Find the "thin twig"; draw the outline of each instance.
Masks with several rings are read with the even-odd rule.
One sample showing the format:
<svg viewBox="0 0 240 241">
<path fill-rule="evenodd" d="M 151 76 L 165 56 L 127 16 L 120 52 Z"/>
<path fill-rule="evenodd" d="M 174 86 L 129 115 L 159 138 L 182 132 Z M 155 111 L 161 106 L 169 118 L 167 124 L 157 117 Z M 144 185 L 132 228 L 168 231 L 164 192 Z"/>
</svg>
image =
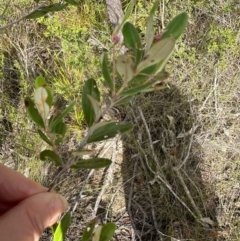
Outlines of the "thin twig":
<svg viewBox="0 0 240 241">
<path fill-rule="evenodd" d="M 158 167 L 158 171 L 162 170 L 161 169 L 159 165 L 159 161 L 156 154 L 154 149 L 153 144 L 152 138 L 147 124 L 146 120 L 144 116 L 141 108 L 139 106 L 138 109 L 139 112 L 144 125 L 148 136 L 150 148 L 153 156 L 153 158 L 157 167 Z"/>
<path fill-rule="evenodd" d="M 185 166 L 186 163 L 189 158 L 191 149 L 192 149 L 193 140 L 195 129 L 196 131 L 195 121 L 193 121 L 191 130 L 192 130 L 190 138 L 190 142 L 188 144 L 188 148 L 187 153 L 184 159 L 179 166 L 175 168 L 178 172 L 183 166 Z M 191 116 L 195 116 L 194 115 L 192 107 L 191 103 L 189 100 L 190 106 L 190 110 Z"/>
<path fill-rule="evenodd" d="M 144 155 L 146 164 L 151 173 L 154 175 L 154 180 L 150 182 L 153 183 L 156 181 L 158 182 L 158 179 L 162 182 L 173 195 L 189 212 L 197 221 L 198 219 L 198 218 L 191 210 L 183 200 L 173 191 L 171 186 L 166 179 L 163 173 L 160 176 L 160 173 L 158 172 L 153 171 L 153 170 L 149 165 L 147 156 L 144 151 L 139 142 L 138 140 L 137 143 L 139 148 L 143 154 Z M 146 120 L 145 122 L 145 126 L 148 131 L 147 131 L 149 136 L 150 134 L 150 133 L 146 124 Z M 145 120 L 144 116 L 142 117 L 143 121 Z M 140 113 L 141 115 L 141 110 Z M 150 139 L 151 141 L 151 138 Z"/>
<path fill-rule="evenodd" d="M 128 197 L 128 202 L 127 207 L 129 218 L 130 216 L 132 226 L 134 230 L 135 231 L 137 230 L 135 225 L 131 209 L 131 202 L 133 198 L 133 194 L 134 178 L 131 179 L 130 189 Z M 135 234 L 137 235 L 139 240 L 141 241 L 141 238 L 139 234 L 138 233 L 138 232 L 132 232 L 132 240 L 135 240 Z M 134 165 L 133 171 L 133 175 L 134 177 L 136 176 L 135 172 L 136 173 L 137 162 L 135 162 Z"/>
<path fill-rule="evenodd" d="M 181 164 L 177 167 L 174 169 L 179 170 L 186 164 L 186 163 L 190 155 L 190 152 L 192 147 L 193 141 L 193 137 L 194 135 L 195 125 L 193 121 L 192 130 L 193 130 L 191 134 L 190 141 L 188 144 L 188 148 L 187 153 L 184 159 Z"/>
<path fill-rule="evenodd" d="M 74 206 L 71 212 L 71 214 L 75 212 L 76 209 L 80 202 L 80 200 L 82 197 L 82 195 L 85 189 L 85 187 L 88 182 L 90 178 L 93 174 L 95 170 L 93 168 L 89 173 L 87 177 L 83 182 L 82 187 L 77 197 L 76 198 Z"/>
<path fill-rule="evenodd" d="M 192 206 L 197 214 L 198 215 L 198 219 L 201 219 L 202 217 L 202 215 L 200 211 L 194 201 L 187 186 L 186 185 L 180 172 L 180 170 L 176 169 L 174 169 L 176 174 L 182 185 L 186 194 L 192 205 Z"/>
<path fill-rule="evenodd" d="M 218 102 L 217 91 L 216 91 L 218 86 L 217 82 L 218 76 L 218 70 L 216 66 L 215 72 L 214 85 L 214 94 L 215 106 L 216 114 L 218 114 Z"/>
<path fill-rule="evenodd" d="M 147 187 L 149 198 L 149 199 L 151 206 L 152 215 L 154 226 L 156 230 L 159 235 L 160 240 L 162 240 L 163 236 L 167 236 L 161 232 L 158 227 L 158 223 L 157 223 L 155 210 L 153 202 L 153 198 L 150 187 L 149 188 L 149 183 L 147 183 Z M 147 173 L 147 171 L 142 158 L 140 155 L 139 157 L 142 167 L 143 168 L 145 173 Z"/>
<path fill-rule="evenodd" d="M 124 182 L 116 191 L 112 197 L 107 208 L 107 213 L 106 211 L 105 219 L 107 219 L 108 215 L 108 211 L 112 205 L 114 201 L 115 197 L 120 190 L 121 189 L 129 182 L 137 176 L 138 175 L 134 176 L 133 176 Z"/>
<path fill-rule="evenodd" d="M 6 12 L 10 4 L 11 0 L 9 0 L 5 6 L 5 7 L 2 14 L 1 14 L 0 18 L 3 19 Z"/>
<path fill-rule="evenodd" d="M 164 1 L 166 0 L 162 0 L 162 7 L 161 4 L 161 0 L 160 1 L 160 5 L 161 17 L 162 29 L 166 28 L 165 27 L 164 22 L 164 14 L 165 8 Z"/>
<path fill-rule="evenodd" d="M 40 5 L 29 13 L 14 21 L 2 27 L 0 27 L 0 31 L 11 27 L 16 24 L 23 20 L 28 16 L 38 10 L 45 6 L 46 5 L 41 4 L 43 5 Z"/>
<path fill-rule="evenodd" d="M 49 192 L 54 188 L 61 176 L 67 172 L 68 170 L 68 166 L 64 166 L 61 171 L 56 175 L 58 176 L 55 176 L 54 180 L 53 180 L 48 189 L 48 193 Z"/>
</svg>

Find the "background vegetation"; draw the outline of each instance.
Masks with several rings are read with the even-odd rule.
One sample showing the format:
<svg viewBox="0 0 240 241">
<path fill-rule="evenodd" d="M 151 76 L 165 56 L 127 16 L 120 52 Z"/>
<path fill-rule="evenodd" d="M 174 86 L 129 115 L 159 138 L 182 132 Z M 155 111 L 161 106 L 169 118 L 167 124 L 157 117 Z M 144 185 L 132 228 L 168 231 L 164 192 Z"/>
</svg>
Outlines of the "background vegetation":
<svg viewBox="0 0 240 241">
<path fill-rule="evenodd" d="M 64 194 L 71 203 L 81 190 L 82 197 L 67 238 L 73 240 L 80 236 L 85 223 L 94 215 L 98 215 L 103 223 L 108 220 L 115 221 L 118 227 L 114 240 L 159 240 L 164 233 L 163 240 L 239 240 L 240 222 L 239 218 L 240 128 L 239 122 L 240 110 L 240 53 L 239 49 L 240 39 L 240 4 L 238 0 L 216 1 L 160 1 L 160 6 L 156 19 L 156 31 L 161 31 L 171 18 L 185 10 L 189 16 L 189 23 L 185 35 L 179 40 L 175 54 L 166 68 L 171 74 L 166 89 L 149 94 L 140 95 L 126 108 L 114 109 L 107 118 L 117 118 L 134 123 L 135 129 L 121 140 L 117 139 L 92 148 L 103 155 L 112 157 L 115 165 L 103 172 L 86 173 L 72 172 L 64 177 L 58 187 L 58 191 Z M 78 8 L 72 7 L 58 13 L 48 15 L 38 20 L 27 20 L 1 32 L 0 39 L 0 78 L 1 82 L 0 95 L 0 162 L 20 171 L 30 178 L 45 185 L 49 184 L 56 172 L 49 164 L 40 162 L 38 155 L 45 145 L 37 136 L 35 127 L 26 116 L 23 102 L 24 97 L 33 93 L 34 79 L 41 74 L 50 82 L 53 92 L 57 94 L 53 111 L 59 111 L 72 100 L 76 100 L 77 105 L 67 120 L 69 131 L 60 152 L 64 158 L 68 158 L 66 154 L 80 141 L 86 129 L 81 110 L 81 92 L 84 81 L 90 77 L 95 78 L 104 91 L 99 65 L 99 55 L 104 51 L 110 51 L 112 27 L 108 20 L 105 1 L 83 1 Z M 139 0 L 131 19 L 137 26 L 140 32 L 144 35 L 145 21 L 151 6 L 151 1 Z M 155 169 L 160 164 L 173 191 L 195 215 L 201 214 L 203 222 L 197 223 L 190 211 L 173 195 L 170 189 L 156 181 L 150 169 Z M 34 7 L 34 3 L 24 0 L 20 0 L 9 6 L 7 22 L 19 17 Z M 185 188 L 173 167 L 179 160 L 187 162 L 181 177 L 185 184 Z M 49 240 L 48 229 L 41 240 Z M 5 5 L 5 1 L 0 1 L 1 11 Z M 123 9 L 128 1 L 123 1 Z M 151 167 L 146 169 L 144 162 Z M 191 198 L 186 193 L 186 186 Z"/>
</svg>

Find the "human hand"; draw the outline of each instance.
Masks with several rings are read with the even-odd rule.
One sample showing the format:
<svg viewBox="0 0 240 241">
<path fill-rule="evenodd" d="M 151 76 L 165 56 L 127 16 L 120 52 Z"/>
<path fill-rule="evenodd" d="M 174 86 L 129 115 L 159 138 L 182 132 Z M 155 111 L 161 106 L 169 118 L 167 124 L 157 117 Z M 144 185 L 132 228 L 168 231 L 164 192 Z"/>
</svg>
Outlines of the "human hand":
<svg viewBox="0 0 240 241">
<path fill-rule="evenodd" d="M 28 179 L 19 173 L 4 166 L 5 165 L 0 164 L 0 241 L 38 241 L 40 236 L 45 228 L 53 225 L 57 221 L 60 214 L 65 211 L 68 205 L 64 197 L 54 192 L 47 192 L 47 188 L 44 187 Z"/>
</svg>

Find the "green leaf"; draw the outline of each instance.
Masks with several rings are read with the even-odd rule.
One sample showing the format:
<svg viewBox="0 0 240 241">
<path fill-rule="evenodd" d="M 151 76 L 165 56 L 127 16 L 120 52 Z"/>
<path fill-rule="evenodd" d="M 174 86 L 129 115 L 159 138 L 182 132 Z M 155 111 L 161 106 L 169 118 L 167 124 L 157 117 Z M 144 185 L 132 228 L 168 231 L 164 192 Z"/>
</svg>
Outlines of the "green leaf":
<svg viewBox="0 0 240 241">
<path fill-rule="evenodd" d="M 51 89 L 47 86 L 45 88 L 47 92 L 47 96 L 48 94 L 46 101 L 46 102 L 50 108 L 51 108 L 53 101 L 53 97 Z"/>
<path fill-rule="evenodd" d="M 108 122 L 104 121 L 106 122 L 103 121 L 101 122 L 99 122 L 95 124 L 92 126 L 91 126 L 90 130 L 89 130 L 91 134 L 96 130 L 99 128 L 109 124 L 110 123 L 115 123 L 115 121 L 106 121 Z"/>
<path fill-rule="evenodd" d="M 52 133 L 56 134 L 54 143 L 56 144 L 54 145 L 59 145 L 60 143 L 63 139 L 66 133 L 67 127 L 65 123 L 63 122 L 59 122 L 57 125 L 52 128 L 51 129 L 51 133 Z"/>
<path fill-rule="evenodd" d="M 26 16 L 26 19 L 34 19 L 39 18 L 47 14 L 47 12 L 41 10 L 37 10 L 33 12 Z"/>
<path fill-rule="evenodd" d="M 40 130 L 38 130 L 38 132 L 40 136 L 42 139 L 43 140 L 48 144 L 51 146 L 53 146 L 51 142 L 45 134 Z"/>
<path fill-rule="evenodd" d="M 145 48 L 147 52 L 150 48 L 153 42 L 154 37 L 153 20 L 154 15 L 156 11 L 157 7 L 159 3 L 159 2 L 160 1 L 156 0 L 154 3 L 149 15 L 147 19 L 146 36 L 145 34 L 146 42 L 146 46 Z"/>
<path fill-rule="evenodd" d="M 51 129 L 57 125 L 58 123 L 62 122 L 63 118 L 67 116 L 72 109 L 73 109 L 75 103 L 74 101 L 70 103 L 63 112 L 50 123 Z"/>
<path fill-rule="evenodd" d="M 25 102 L 25 106 L 27 110 L 27 112 L 34 123 L 35 123 L 39 126 L 43 128 L 45 128 L 44 122 L 42 117 L 41 116 L 38 111 L 37 108 L 35 108 L 34 102 L 28 97 L 26 97 L 24 101 Z"/>
<path fill-rule="evenodd" d="M 156 70 L 157 65 L 156 64 L 151 66 L 150 66 L 141 71 L 141 72 L 134 77 L 130 83 L 136 83 L 138 85 L 142 83 L 143 81 L 147 80 L 152 76 L 153 76 Z"/>
<path fill-rule="evenodd" d="M 34 19 L 39 18 L 45 15 L 50 12 L 54 12 L 63 10 L 67 5 L 68 4 L 56 3 L 54 4 L 52 4 L 48 6 L 44 6 L 27 15 L 26 18 L 27 19 Z"/>
<path fill-rule="evenodd" d="M 97 223 L 97 218 L 94 218 L 94 219 L 90 221 L 87 225 L 87 226 L 84 231 L 82 237 L 81 241 L 90 241 L 92 237 L 93 233 L 95 229 L 95 227 Z"/>
<path fill-rule="evenodd" d="M 114 103 L 114 106 L 119 106 L 120 105 L 127 104 L 135 97 L 131 96 L 128 96 L 124 97 L 120 99 Z"/>
<path fill-rule="evenodd" d="M 181 13 L 172 19 L 168 25 L 167 24 L 166 30 L 163 34 L 161 38 L 162 39 L 168 38 L 170 37 L 176 39 L 183 33 L 187 25 L 188 20 L 188 16 L 187 13 L 183 12 L 184 13 Z"/>
<path fill-rule="evenodd" d="M 163 85 L 162 81 L 169 77 L 169 73 L 165 72 L 167 71 L 163 71 L 153 76 L 148 76 L 149 80 L 144 82 L 144 84 L 134 87 L 125 90 L 120 94 L 123 96 L 132 96 L 136 94 L 141 92 L 145 92 L 154 91 L 162 89 L 166 87 L 167 86 Z"/>
<path fill-rule="evenodd" d="M 46 81 L 44 77 L 40 76 L 38 76 L 35 81 L 35 87 L 36 89 L 40 87 L 45 87 L 46 85 Z"/>
<path fill-rule="evenodd" d="M 42 7 L 41 10 L 47 12 L 47 13 L 50 12 L 55 12 L 63 10 L 67 5 L 68 4 L 56 3 L 54 4 L 50 4 L 52 5 Z"/>
<path fill-rule="evenodd" d="M 71 5 L 78 6 L 79 4 L 77 1 L 73 0 L 63 0 L 66 2 Z"/>
<path fill-rule="evenodd" d="M 100 101 L 100 93 L 97 87 L 96 81 L 93 79 L 88 79 L 85 83 L 82 94 L 82 106 L 84 117 L 86 122 L 89 127 L 94 123 L 94 115 L 95 115 L 93 107 L 91 102 L 88 96 L 89 95 L 91 96 L 98 101 Z"/>
<path fill-rule="evenodd" d="M 110 222 L 106 224 L 102 227 L 100 238 L 100 240 L 98 241 L 110 241 L 110 240 L 113 236 L 115 232 L 116 228 L 116 227 L 115 223 L 111 222 Z"/>
<path fill-rule="evenodd" d="M 136 1 L 137 0 L 131 0 L 130 3 L 129 2 L 127 9 L 126 7 L 126 11 L 121 25 L 123 25 L 129 17 L 131 14 L 135 5 Z"/>
<path fill-rule="evenodd" d="M 171 38 L 166 38 L 162 40 L 161 40 L 153 45 L 146 53 L 145 56 L 145 60 L 141 61 L 137 68 L 137 72 L 141 72 L 144 69 L 152 65 L 156 64 L 165 59 L 170 55 L 171 55 L 175 45 L 175 40 Z"/>
<path fill-rule="evenodd" d="M 47 158 L 52 159 L 50 160 L 55 162 L 57 166 L 62 166 L 62 161 L 58 154 L 53 151 L 49 150 L 45 150 L 40 153 L 40 158 L 42 161 L 46 161 Z"/>
<path fill-rule="evenodd" d="M 75 164 L 70 167 L 73 169 L 97 169 L 109 166 L 111 164 L 111 160 L 104 158 L 92 158 L 90 159 L 82 159 L 76 162 Z"/>
<path fill-rule="evenodd" d="M 54 234 L 56 231 L 58 224 L 56 223 L 51 226 L 51 227 L 53 235 L 54 237 Z"/>
<path fill-rule="evenodd" d="M 129 57 L 130 56 L 125 54 L 123 55 L 119 55 L 117 58 L 116 63 L 116 67 L 118 72 L 122 78 L 124 82 L 129 82 L 133 77 L 133 71 L 134 65 L 133 60 Z"/>
<path fill-rule="evenodd" d="M 135 87 L 124 90 L 121 94 L 123 96 L 132 96 L 138 93 L 139 93 L 153 85 L 154 83 L 150 81 L 146 82 L 148 83 Z"/>
<path fill-rule="evenodd" d="M 46 101 L 48 97 L 48 93 L 44 87 L 40 87 L 36 89 L 34 95 L 34 100 L 38 110 L 44 121 L 46 121 L 48 117 L 50 109 L 49 105 L 46 102 Z"/>
<path fill-rule="evenodd" d="M 70 224 L 71 219 L 71 215 L 70 212 L 67 212 L 62 218 L 58 225 L 54 234 L 54 238 L 53 241 L 64 241 L 65 239 L 66 234 Z"/>
<path fill-rule="evenodd" d="M 135 64 L 134 65 L 134 70 L 136 65 L 137 66 L 142 59 L 144 54 L 144 50 L 136 49 L 133 50 L 133 55 Z"/>
<path fill-rule="evenodd" d="M 155 84 L 159 82 L 164 80 L 169 77 L 169 74 L 165 71 L 163 71 L 154 76 L 148 81 L 141 85 L 124 90 L 121 94 L 123 96 L 132 96 L 138 93 L 143 92 L 148 89 L 150 88 L 148 87 L 154 87 Z"/>
<path fill-rule="evenodd" d="M 60 122 L 55 126 L 51 128 L 51 133 L 53 133 L 61 135 L 64 137 L 66 133 L 66 130 L 67 128 L 65 123 L 61 121 L 62 122 Z"/>
<path fill-rule="evenodd" d="M 95 129 L 94 125 L 92 128 L 94 129 L 92 133 L 89 137 L 87 141 L 87 143 L 97 142 L 100 141 L 115 137 L 118 133 L 123 133 L 128 131 L 132 129 L 132 125 L 128 124 L 123 124 L 116 122 L 109 122 L 111 123 L 105 122 L 105 123 L 103 122 L 104 125 L 96 129 Z"/>
<path fill-rule="evenodd" d="M 124 38 L 124 43 L 127 48 L 138 49 L 142 48 L 141 40 L 139 34 L 137 30 L 134 26 L 134 25 L 129 22 L 126 22 L 123 27 L 122 31 Z"/>
<path fill-rule="evenodd" d="M 113 81 L 110 75 L 108 64 L 107 55 L 106 53 L 103 53 L 101 57 L 101 63 L 102 73 L 106 84 L 112 91 L 113 89 Z"/>
<path fill-rule="evenodd" d="M 102 113 L 101 110 L 99 102 L 91 96 L 89 94 L 88 97 L 91 102 L 95 115 L 94 121 L 98 120 L 100 117 Z"/>
</svg>

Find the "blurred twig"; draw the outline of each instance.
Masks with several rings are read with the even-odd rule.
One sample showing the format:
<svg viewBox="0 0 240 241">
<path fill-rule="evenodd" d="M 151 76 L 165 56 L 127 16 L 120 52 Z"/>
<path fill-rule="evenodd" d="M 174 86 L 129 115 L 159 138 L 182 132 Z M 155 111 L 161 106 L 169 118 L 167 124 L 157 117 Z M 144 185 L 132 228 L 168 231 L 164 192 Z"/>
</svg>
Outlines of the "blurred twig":
<svg viewBox="0 0 240 241">
<path fill-rule="evenodd" d="M 6 12 L 10 4 L 11 0 L 9 0 L 6 4 L 2 14 L 1 13 L 0 19 L 2 20 L 3 19 Z"/>
<path fill-rule="evenodd" d="M 0 31 L 5 29 L 9 28 L 25 19 L 26 19 L 27 16 L 33 13 L 46 5 L 42 4 L 40 5 L 30 12 L 24 15 L 18 19 L 12 22 L 7 24 L 7 25 L 0 27 Z"/>
</svg>

